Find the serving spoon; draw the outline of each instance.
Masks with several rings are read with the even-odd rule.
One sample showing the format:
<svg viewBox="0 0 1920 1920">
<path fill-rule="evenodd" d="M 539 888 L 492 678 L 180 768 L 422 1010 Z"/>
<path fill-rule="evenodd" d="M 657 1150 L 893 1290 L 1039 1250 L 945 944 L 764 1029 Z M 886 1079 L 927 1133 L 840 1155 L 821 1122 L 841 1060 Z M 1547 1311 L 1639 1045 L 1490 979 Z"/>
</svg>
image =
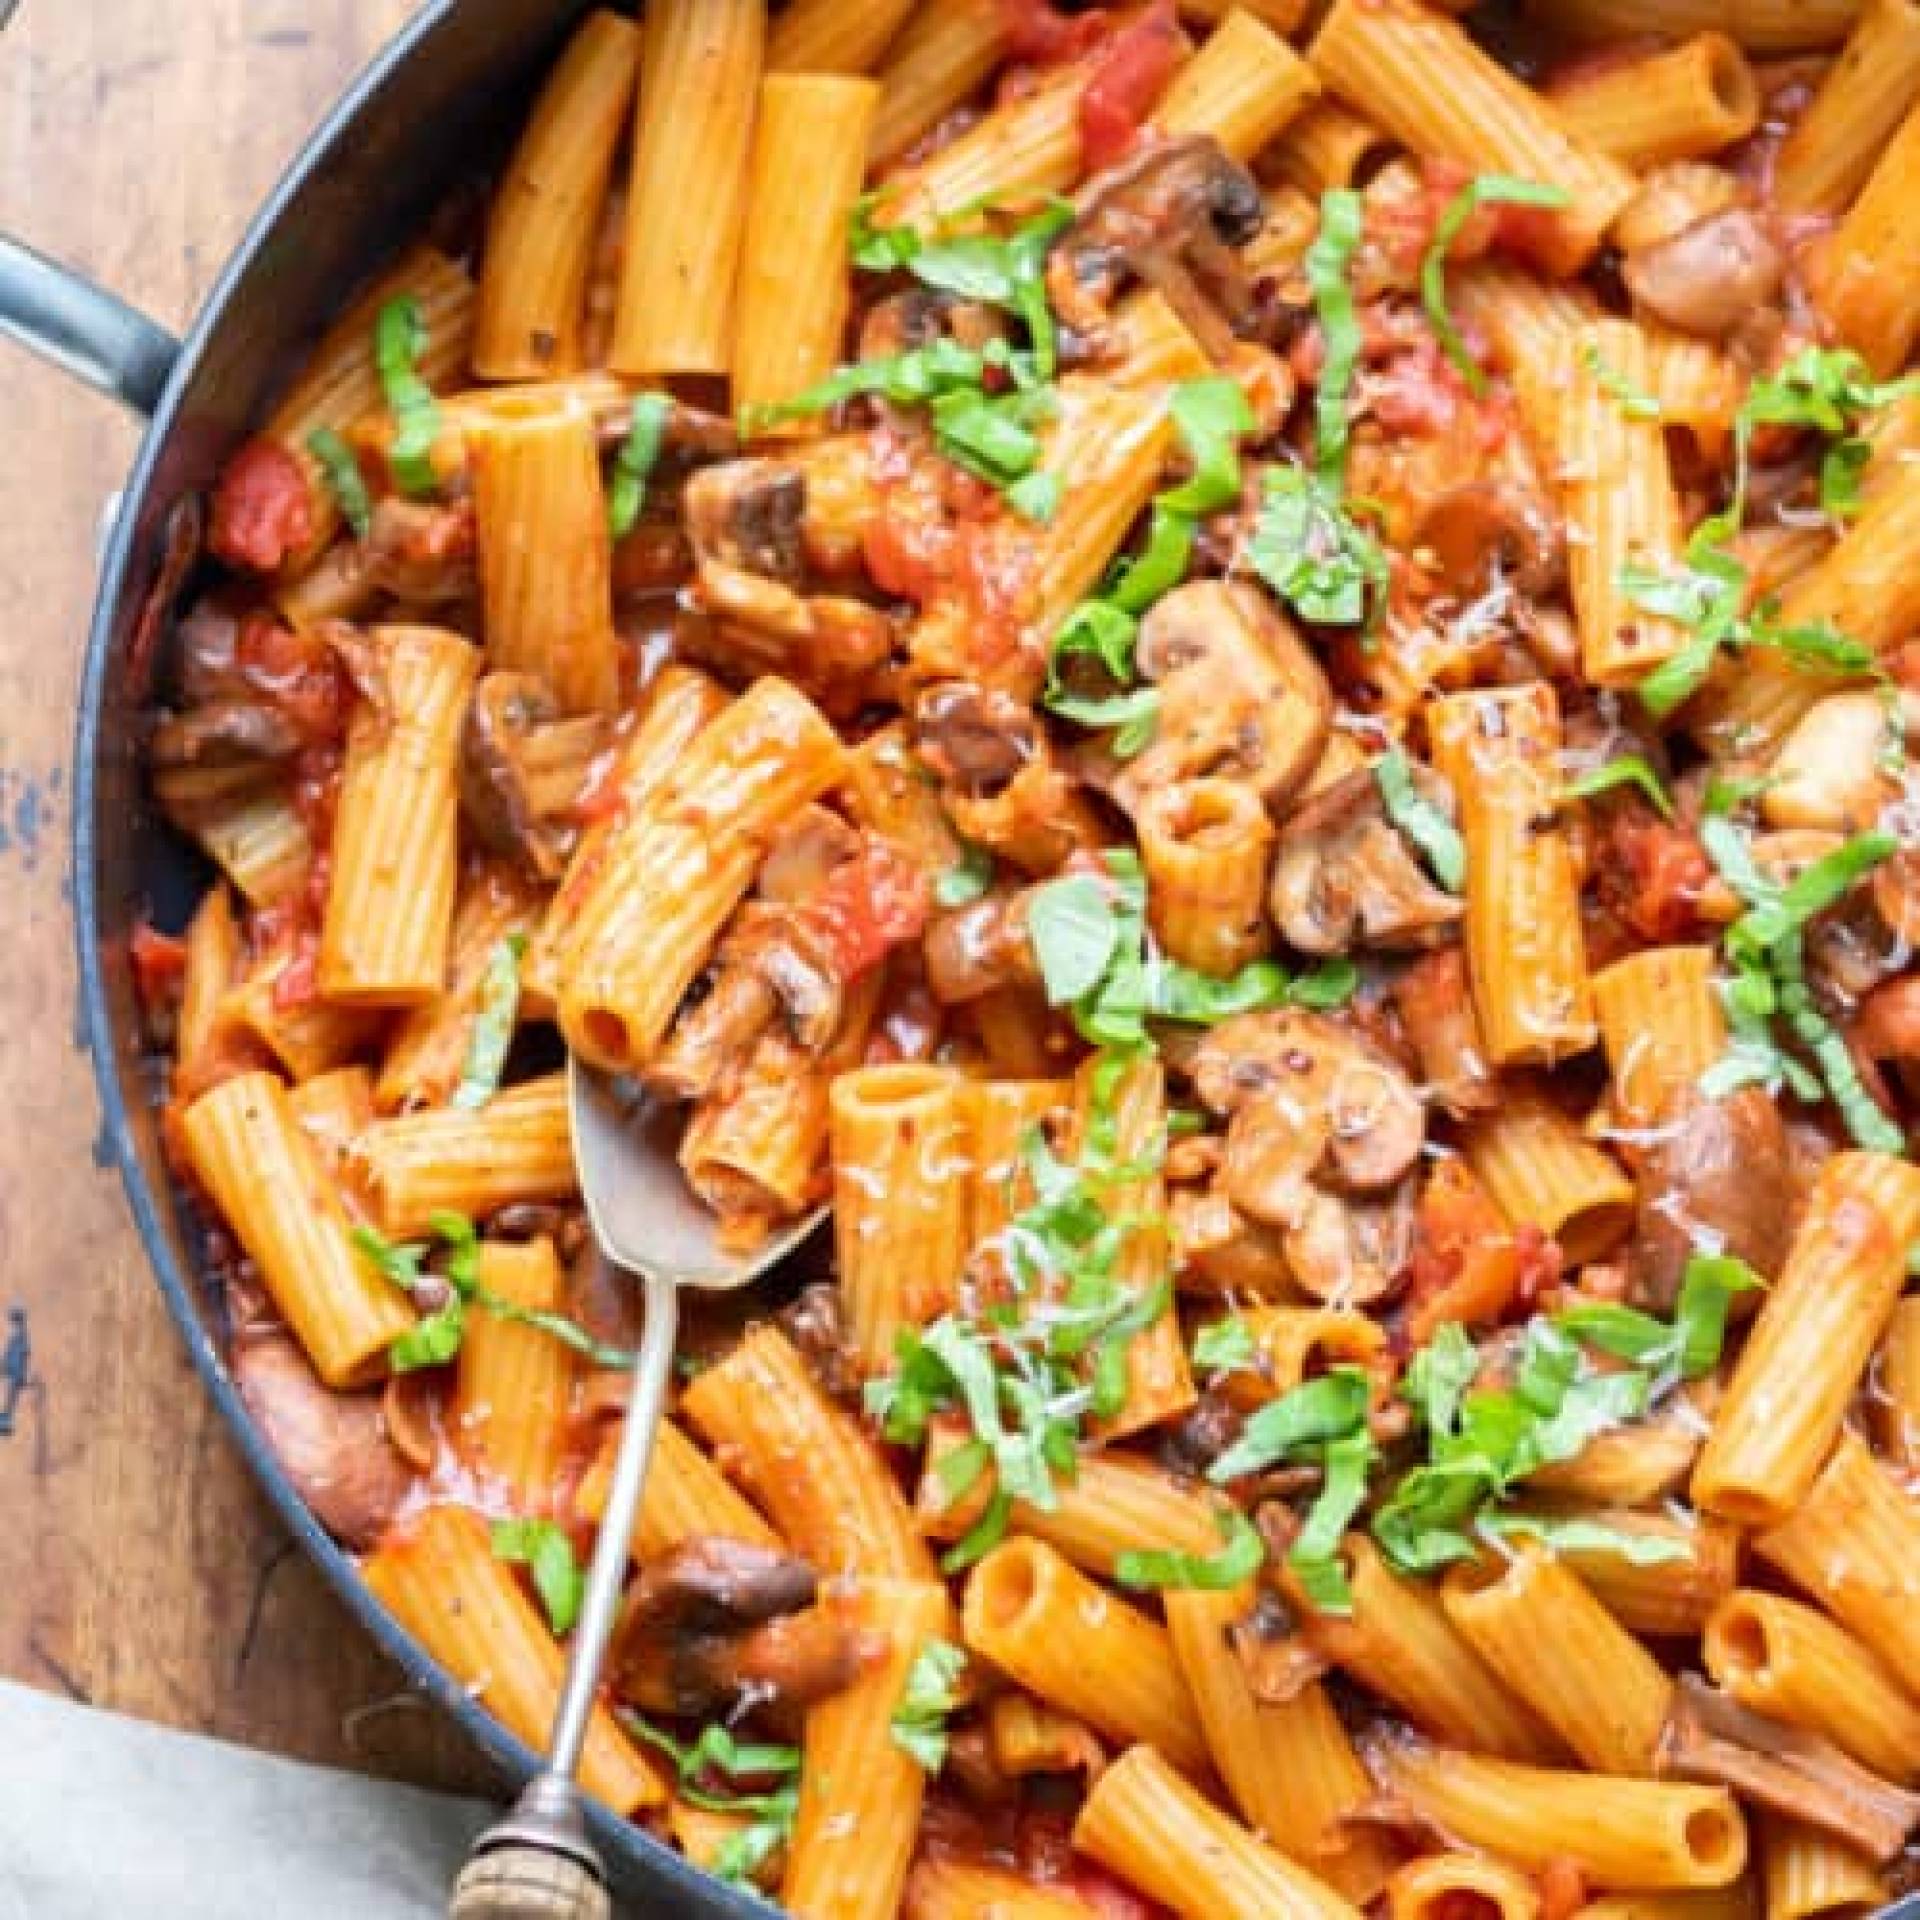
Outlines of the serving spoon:
<svg viewBox="0 0 1920 1920">
<path fill-rule="evenodd" d="M 567 1067 L 573 1146 L 588 1223 L 605 1258 L 643 1283 L 644 1323 L 606 1507 L 601 1518 L 542 1770 L 533 1777 L 507 1817 L 480 1834 L 451 1894 L 449 1920 L 606 1920 L 612 1910 L 605 1869 L 587 1833 L 577 1773 L 626 1573 L 630 1541 L 672 1369 L 681 1288 L 730 1292 L 754 1281 L 815 1229 L 827 1211 L 819 1208 L 741 1256 L 718 1246 L 715 1217 L 689 1189 L 675 1157 L 677 1118 L 671 1111 L 573 1058 Z"/>
</svg>

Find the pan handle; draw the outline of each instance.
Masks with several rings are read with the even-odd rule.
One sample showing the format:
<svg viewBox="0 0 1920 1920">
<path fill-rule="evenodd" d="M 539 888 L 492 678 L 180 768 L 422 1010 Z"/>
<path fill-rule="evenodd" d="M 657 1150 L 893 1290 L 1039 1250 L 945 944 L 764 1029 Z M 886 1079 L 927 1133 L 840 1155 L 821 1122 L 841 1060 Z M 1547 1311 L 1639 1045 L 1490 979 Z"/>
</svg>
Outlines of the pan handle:
<svg viewBox="0 0 1920 1920">
<path fill-rule="evenodd" d="M 0 334 L 15 340 L 144 416 L 153 413 L 181 351 L 179 341 L 163 327 L 81 276 L 16 241 L 0 235 Z"/>
</svg>

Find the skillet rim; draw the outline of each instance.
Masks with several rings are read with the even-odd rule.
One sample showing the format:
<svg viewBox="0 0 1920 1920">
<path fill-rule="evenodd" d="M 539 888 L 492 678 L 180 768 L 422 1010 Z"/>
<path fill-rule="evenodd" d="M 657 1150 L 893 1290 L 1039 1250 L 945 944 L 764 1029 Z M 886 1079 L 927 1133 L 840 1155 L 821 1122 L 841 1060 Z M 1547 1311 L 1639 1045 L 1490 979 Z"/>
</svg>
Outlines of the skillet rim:
<svg viewBox="0 0 1920 1920">
<path fill-rule="evenodd" d="M 173 1181 L 145 1166 L 133 1119 L 135 1104 L 120 1066 L 123 1040 L 113 1010 L 103 925 L 101 846 L 114 831 L 130 831 L 129 819 L 101 820 L 104 758 L 119 749 L 106 724 L 107 697 L 120 664 L 117 641 L 135 584 L 135 543 L 163 455 L 179 428 L 182 402 L 206 353 L 298 196 L 352 134 L 384 88 L 425 49 L 462 6 L 462 0 L 429 0 L 333 100 L 253 214 L 188 326 L 123 484 L 99 566 L 78 690 L 69 839 L 80 1044 L 88 1057 L 102 1118 L 95 1155 L 116 1168 L 147 1261 L 201 1383 L 281 1522 L 365 1634 L 518 1787 L 540 1769 L 540 1756 L 494 1718 L 371 1593 L 352 1557 L 332 1538 L 297 1492 L 237 1388 L 198 1303 L 207 1278 L 179 1259 L 166 1223 L 180 1208 Z M 615 1897 L 660 1899 L 663 1911 L 704 1920 L 748 1920 L 777 1911 L 769 1902 L 721 1881 L 646 1829 L 583 1797 L 590 1827 L 606 1858 Z"/>
</svg>

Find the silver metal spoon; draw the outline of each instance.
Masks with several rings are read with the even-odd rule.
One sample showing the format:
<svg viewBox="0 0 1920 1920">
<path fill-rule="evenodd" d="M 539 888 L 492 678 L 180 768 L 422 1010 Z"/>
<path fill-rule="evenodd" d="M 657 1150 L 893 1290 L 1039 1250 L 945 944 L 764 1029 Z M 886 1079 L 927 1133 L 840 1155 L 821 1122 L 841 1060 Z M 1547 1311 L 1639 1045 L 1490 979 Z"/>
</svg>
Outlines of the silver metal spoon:
<svg viewBox="0 0 1920 1920">
<path fill-rule="evenodd" d="M 679 1117 L 574 1060 L 568 1065 L 573 1146 L 587 1218 L 605 1257 L 643 1282 L 644 1319 L 631 1393 L 605 1511 L 601 1518 L 542 1772 L 534 1776 L 507 1817 L 481 1834 L 451 1894 L 450 1920 L 602 1920 L 612 1912 L 604 1867 L 589 1838 L 576 1776 L 626 1573 L 631 1535 L 667 1390 L 676 1340 L 680 1288 L 727 1292 L 752 1282 L 814 1230 L 826 1213 L 820 1208 L 741 1256 L 716 1245 L 714 1215 L 690 1192 L 675 1156 Z"/>
</svg>

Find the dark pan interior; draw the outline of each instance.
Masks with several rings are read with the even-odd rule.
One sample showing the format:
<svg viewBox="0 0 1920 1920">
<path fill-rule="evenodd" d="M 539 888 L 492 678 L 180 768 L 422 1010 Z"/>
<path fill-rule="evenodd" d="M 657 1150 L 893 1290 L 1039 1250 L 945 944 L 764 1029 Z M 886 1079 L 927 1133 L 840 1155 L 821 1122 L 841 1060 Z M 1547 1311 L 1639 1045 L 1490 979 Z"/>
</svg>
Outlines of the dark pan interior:
<svg viewBox="0 0 1920 1920">
<path fill-rule="evenodd" d="M 210 485 L 221 459 L 262 410 L 289 366 L 354 289 L 410 238 L 453 189 L 495 160 L 524 113 L 531 90 L 584 0 L 442 0 L 424 12 L 342 100 L 262 210 L 198 318 L 138 459 L 109 548 L 89 644 L 75 749 L 74 872 L 84 1031 L 103 1102 L 104 1142 L 120 1169 L 137 1225 L 193 1361 L 282 1519 L 373 1636 L 516 1781 L 534 1770 L 536 1756 L 497 1728 L 366 1593 L 352 1564 L 306 1511 L 233 1389 L 224 1364 L 218 1301 L 173 1195 L 159 1146 L 126 959 L 126 935 L 143 913 L 167 928 L 182 925 L 204 883 L 204 868 L 147 806 L 137 762 L 141 695 L 124 671 L 135 622 L 158 566 L 173 503 Z M 718 1884 L 637 1828 L 599 1813 L 595 1829 L 622 1893 L 643 1913 L 725 1920 L 769 1912 L 764 1903 Z"/>
</svg>

